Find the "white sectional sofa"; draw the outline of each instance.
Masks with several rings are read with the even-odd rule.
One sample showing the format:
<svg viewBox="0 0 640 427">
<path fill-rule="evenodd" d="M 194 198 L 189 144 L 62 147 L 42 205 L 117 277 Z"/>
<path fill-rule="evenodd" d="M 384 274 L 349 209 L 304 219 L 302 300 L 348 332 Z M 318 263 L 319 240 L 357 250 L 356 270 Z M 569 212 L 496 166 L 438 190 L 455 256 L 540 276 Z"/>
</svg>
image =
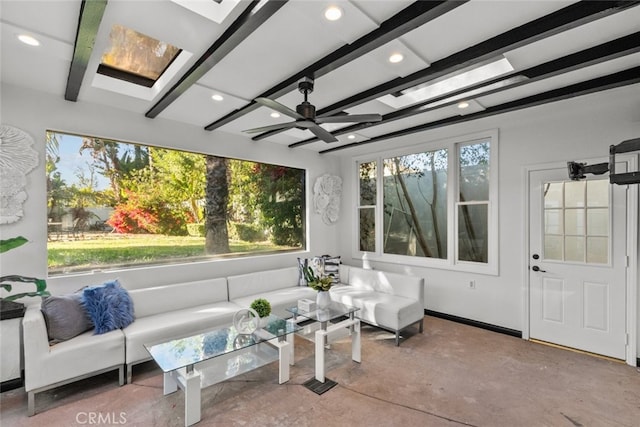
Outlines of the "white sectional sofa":
<svg viewBox="0 0 640 427">
<path fill-rule="evenodd" d="M 131 383 L 132 369 L 133 365 L 152 359 L 143 345 L 171 338 L 175 338 L 230 323 L 234 314 L 238 309 L 237 305 L 229 302 L 226 278 L 213 279 L 163 286 L 130 290 L 129 293 L 134 305 L 136 320 L 123 330 L 125 338 L 125 360 L 127 368 L 127 383 Z"/>
<path fill-rule="evenodd" d="M 332 300 L 360 308 L 355 314 L 360 320 L 372 325 L 395 332 L 395 343 L 399 346 L 400 331 L 413 324 L 419 324 L 419 331 L 423 333 L 424 303 L 424 278 L 350 266 L 342 264 L 340 268 L 340 284 L 333 286 L 330 292 Z"/>
<path fill-rule="evenodd" d="M 35 394 L 56 387 L 91 376 L 112 370 L 119 369 L 119 384 L 124 385 L 125 340 L 123 331 L 119 329 L 100 335 L 94 335 L 92 331 L 88 331 L 71 339 L 52 346 L 49 345 L 46 323 L 38 303 L 27 307 L 23 321 L 24 362 L 25 378 L 25 389 L 28 394 L 28 412 L 30 416 L 35 414 Z"/>
<path fill-rule="evenodd" d="M 230 301 L 244 308 L 249 307 L 252 301 L 258 298 L 264 298 L 270 302 L 273 314 L 282 318 L 291 317 L 291 313 L 286 312 L 286 308 L 296 305 L 298 300 L 306 298 L 315 299 L 317 291 L 305 286 L 299 286 L 299 272 L 297 267 L 263 271 L 227 277 Z"/>
<path fill-rule="evenodd" d="M 299 286 L 299 274 L 297 266 L 185 283 L 128 290 L 135 312 L 135 321 L 123 329 L 118 329 L 96 336 L 92 330 L 54 345 L 49 344 L 46 322 L 38 304 L 29 306 L 23 320 L 25 375 L 25 389 L 28 394 L 28 415 L 35 414 L 35 394 L 77 380 L 111 370 L 119 369 L 120 385 L 124 385 L 126 368 L 126 381 L 130 383 L 133 365 L 151 359 L 143 345 L 202 331 L 231 322 L 237 309 L 249 307 L 255 298 L 265 298 L 271 303 L 273 314 L 286 318 L 292 316 L 284 309 L 296 305 L 299 299 L 316 297 L 316 291 L 305 286 Z M 415 323 L 419 323 L 421 332 L 424 313 L 424 283 L 422 278 L 340 265 L 341 284 L 336 285 L 329 291 L 333 300 L 360 307 L 357 315 L 363 322 L 394 331 L 399 345 L 399 331 Z"/>
</svg>

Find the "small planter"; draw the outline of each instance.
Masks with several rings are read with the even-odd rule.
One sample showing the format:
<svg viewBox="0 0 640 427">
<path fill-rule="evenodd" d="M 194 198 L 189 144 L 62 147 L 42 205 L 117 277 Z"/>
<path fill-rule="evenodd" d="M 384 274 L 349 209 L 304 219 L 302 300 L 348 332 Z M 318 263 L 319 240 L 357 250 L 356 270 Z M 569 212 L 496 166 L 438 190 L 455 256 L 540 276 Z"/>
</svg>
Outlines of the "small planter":
<svg viewBox="0 0 640 427">
<path fill-rule="evenodd" d="M 318 291 L 317 293 L 316 302 L 317 308 L 321 310 L 328 308 L 331 304 L 331 298 L 329 292 L 330 291 Z"/>
</svg>

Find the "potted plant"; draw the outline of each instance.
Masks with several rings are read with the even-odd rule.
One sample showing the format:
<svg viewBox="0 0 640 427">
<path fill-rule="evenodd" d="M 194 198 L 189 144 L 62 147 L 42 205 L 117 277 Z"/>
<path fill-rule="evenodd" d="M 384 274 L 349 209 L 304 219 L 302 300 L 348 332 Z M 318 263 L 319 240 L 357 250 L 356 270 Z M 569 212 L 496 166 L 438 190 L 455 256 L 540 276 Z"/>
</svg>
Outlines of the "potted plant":
<svg viewBox="0 0 640 427">
<path fill-rule="evenodd" d="M 333 284 L 333 276 L 332 274 L 322 277 L 314 272 L 310 266 L 305 266 L 303 270 L 307 285 L 318 292 L 316 300 L 316 303 L 319 309 L 326 309 L 331 303 L 329 292 Z"/>
<path fill-rule="evenodd" d="M 262 298 L 258 298 L 251 303 L 250 308 L 256 312 L 260 318 L 264 318 L 269 316 L 271 312 L 271 306 L 268 300 Z"/>
<path fill-rule="evenodd" d="M 24 304 L 13 301 L 22 297 L 49 296 L 50 294 L 46 289 L 46 280 L 18 275 L 8 275 L 0 277 L 0 287 L 10 293 L 13 287 L 9 282 L 18 283 L 34 283 L 37 289 L 32 292 L 25 292 L 13 294 L 0 299 L 0 319 L 13 317 L 18 310 L 21 316 L 24 312 Z M 25 244 L 28 240 L 21 236 L 5 240 L 0 240 L 0 254 L 16 248 Z"/>
</svg>

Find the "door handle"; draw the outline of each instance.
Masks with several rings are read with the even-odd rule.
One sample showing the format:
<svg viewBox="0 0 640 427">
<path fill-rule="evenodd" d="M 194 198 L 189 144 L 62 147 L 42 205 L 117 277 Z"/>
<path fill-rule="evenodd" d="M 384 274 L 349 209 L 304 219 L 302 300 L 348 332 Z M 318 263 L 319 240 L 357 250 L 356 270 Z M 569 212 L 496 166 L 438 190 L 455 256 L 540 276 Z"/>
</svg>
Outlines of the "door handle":
<svg viewBox="0 0 640 427">
<path fill-rule="evenodd" d="M 543 272 L 543 273 L 547 271 L 545 270 L 540 269 L 538 266 L 533 266 L 532 269 L 533 271 L 538 272 Z"/>
</svg>

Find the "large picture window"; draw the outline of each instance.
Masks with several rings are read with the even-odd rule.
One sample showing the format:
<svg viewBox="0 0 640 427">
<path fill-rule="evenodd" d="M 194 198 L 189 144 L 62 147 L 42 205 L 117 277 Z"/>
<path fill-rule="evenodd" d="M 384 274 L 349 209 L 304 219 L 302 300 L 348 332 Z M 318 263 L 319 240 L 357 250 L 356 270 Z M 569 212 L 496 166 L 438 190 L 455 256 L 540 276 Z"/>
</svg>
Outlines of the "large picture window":
<svg viewBox="0 0 640 427">
<path fill-rule="evenodd" d="M 457 139 L 429 145 L 427 150 L 411 150 L 400 153 L 387 152 L 375 159 L 357 159 L 359 203 L 356 217 L 358 234 L 357 256 L 367 252 L 386 261 L 497 274 L 497 211 L 496 170 L 497 134 L 491 133 L 487 136 Z"/>
<path fill-rule="evenodd" d="M 49 132 L 47 136 L 48 262 L 50 275 L 93 270 L 188 262 L 216 257 L 231 257 L 301 250 L 305 244 L 305 170 L 290 167 L 253 162 L 90 137 L 85 137 Z"/>
</svg>

